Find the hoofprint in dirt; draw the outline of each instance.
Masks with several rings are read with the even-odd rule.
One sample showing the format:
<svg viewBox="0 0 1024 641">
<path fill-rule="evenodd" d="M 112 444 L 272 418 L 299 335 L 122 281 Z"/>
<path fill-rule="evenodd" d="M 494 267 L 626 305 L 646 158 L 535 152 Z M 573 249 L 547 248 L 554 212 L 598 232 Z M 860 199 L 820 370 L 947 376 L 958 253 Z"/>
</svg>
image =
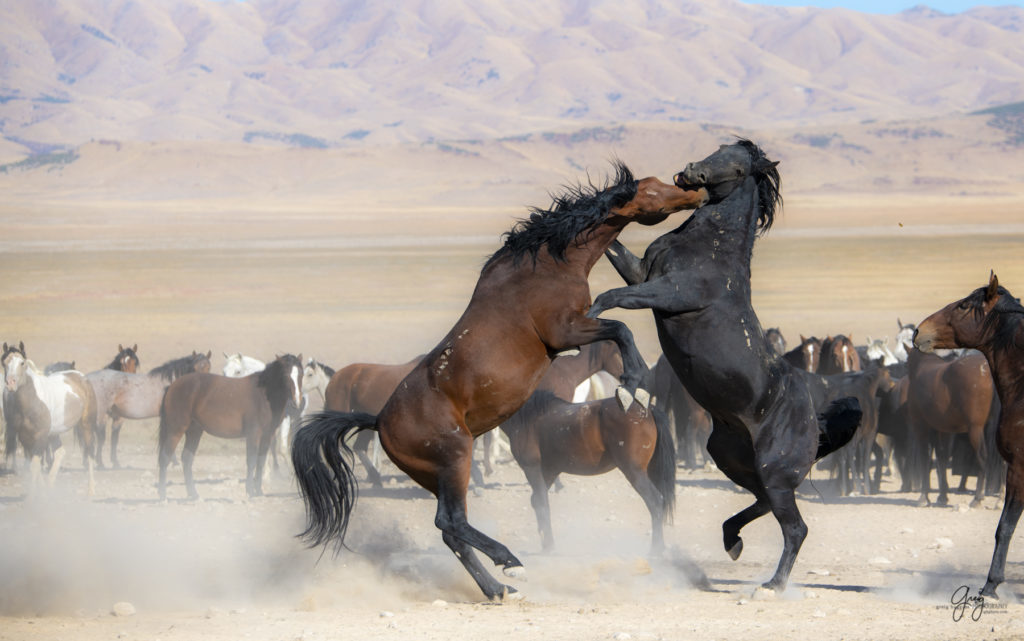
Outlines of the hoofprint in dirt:
<svg viewBox="0 0 1024 641">
<path fill-rule="evenodd" d="M 140 439 L 125 449 L 126 469 L 97 472 L 97 499 L 90 501 L 80 492 L 82 467 L 71 464 L 48 495 L 25 501 L 21 475 L 0 475 L 0 639 L 306 639 L 448 639 L 496 629 L 521 639 L 789 638 L 812 633 L 816 638 L 935 639 L 1020 638 L 1024 633 L 1024 574 L 1018 545 L 1011 547 L 1003 602 L 986 601 L 975 622 L 973 603 L 962 613 L 949 602 L 963 584 L 975 595 L 983 582 L 998 514 L 993 496 L 980 508 L 969 509 L 970 494 L 954 495 L 951 508 L 916 508 L 913 495 L 896 493 L 899 484 L 887 477 L 880 496 L 829 498 L 833 484 L 818 470 L 800 489 L 801 508 L 813 526 L 786 592 L 761 600 L 754 589 L 769 575 L 781 544 L 779 529 L 767 519 L 750 526 L 744 557 L 732 563 L 721 546 L 721 521 L 745 506 L 747 498 L 715 470 L 679 471 L 677 517 L 665 531 L 669 551 L 663 559 L 647 559 L 650 519 L 643 504 L 620 474 L 563 478 L 564 490 L 551 493 L 557 549 L 542 555 L 528 487 L 515 464 L 501 463 L 480 496 L 469 497 L 473 518 L 510 542 L 529 570 L 521 602 L 503 605 L 481 604 L 476 587 L 446 550 L 431 522 L 433 498 L 389 467 L 383 490 L 364 490 L 353 518 L 348 550 L 335 559 L 304 548 L 293 536 L 302 528 L 302 507 L 288 476 L 271 479 L 264 499 L 245 499 L 243 446 L 211 438 L 195 468 L 203 501 L 156 501 L 154 446 Z M 697 587 L 703 574 L 709 586 Z"/>
</svg>

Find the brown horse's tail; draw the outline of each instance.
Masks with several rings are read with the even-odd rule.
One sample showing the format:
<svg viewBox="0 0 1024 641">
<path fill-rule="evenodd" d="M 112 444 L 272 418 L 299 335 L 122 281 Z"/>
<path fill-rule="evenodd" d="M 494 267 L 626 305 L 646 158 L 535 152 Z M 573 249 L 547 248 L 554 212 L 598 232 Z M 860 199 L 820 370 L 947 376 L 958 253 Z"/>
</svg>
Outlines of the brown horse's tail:
<svg viewBox="0 0 1024 641">
<path fill-rule="evenodd" d="M 832 402 L 825 411 L 819 417 L 819 443 L 815 459 L 818 460 L 844 446 L 851 440 L 860 424 L 862 416 L 862 411 L 857 397 L 845 397 Z"/>
<path fill-rule="evenodd" d="M 307 528 L 297 536 L 308 541 L 311 546 L 325 545 L 334 538 L 337 552 L 343 545 L 350 515 L 355 506 L 358 490 L 351 464 L 352 451 L 346 442 L 347 437 L 361 430 L 376 429 L 376 416 L 361 412 L 344 413 L 333 411 L 325 411 L 306 418 L 295 434 L 291 455 L 294 471 L 306 509 Z"/>
<path fill-rule="evenodd" d="M 665 412 L 656 407 L 652 406 L 650 410 L 656 426 L 657 434 L 653 455 L 648 465 L 647 472 L 648 477 L 662 496 L 662 508 L 666 522 L 671 523 L 673 519 L 674 509 L 676 498 L 676 452 L 672 432 L 672 426 Z"/>
</svg>

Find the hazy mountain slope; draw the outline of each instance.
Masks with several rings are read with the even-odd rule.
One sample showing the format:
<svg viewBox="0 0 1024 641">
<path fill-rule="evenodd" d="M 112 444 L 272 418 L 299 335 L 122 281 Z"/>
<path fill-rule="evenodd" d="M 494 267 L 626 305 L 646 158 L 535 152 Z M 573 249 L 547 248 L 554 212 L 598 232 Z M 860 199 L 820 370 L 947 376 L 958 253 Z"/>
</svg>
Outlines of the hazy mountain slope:
<svg viewBox="0 0 1024 641">
<path fill-rule="evenodd" d="M 545 4 L 479 0 L 372 2 L 365 0 L 250 0 L 245 2 L 104 0 L 17 0 L 0 4 L 0 131 L 9 149 L 27 154 L 50 145 L 73 146 L 92 139 L 149 140 L 230 140 L 305 146 L 348 146 L 446 139 L 490 138 L 597 123 L 699 121 L 754 127 L 776 124 L 794 126 L 943 115 L 1024 99 L 1024 11 L 1016 8 L 982 8 L 949 17 L 917 9 L 890 17 L 848 11 L 766 7 L 727 0 L 669 3 L 647 0 L 562 0 Z"/>
</svg>

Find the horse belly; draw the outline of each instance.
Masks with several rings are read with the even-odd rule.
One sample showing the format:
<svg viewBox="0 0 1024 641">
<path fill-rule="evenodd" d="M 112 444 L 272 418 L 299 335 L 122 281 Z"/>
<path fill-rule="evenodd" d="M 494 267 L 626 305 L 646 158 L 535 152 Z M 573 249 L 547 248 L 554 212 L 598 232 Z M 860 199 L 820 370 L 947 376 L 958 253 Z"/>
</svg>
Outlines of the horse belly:
<svg viewBox="0 0 1024 641">
<path fill-rule="evenodd" d="M 82 399 L 78 397 L 73 387 L 62 379 L 58 381 L 45 380 L 42 384 L 36 386 L 37 395 L 48 410 L 50 417 L 50 432 L 57 434 L 65 432 L 78 423 L 80 419 L 84 408 Z"/>
</svg>

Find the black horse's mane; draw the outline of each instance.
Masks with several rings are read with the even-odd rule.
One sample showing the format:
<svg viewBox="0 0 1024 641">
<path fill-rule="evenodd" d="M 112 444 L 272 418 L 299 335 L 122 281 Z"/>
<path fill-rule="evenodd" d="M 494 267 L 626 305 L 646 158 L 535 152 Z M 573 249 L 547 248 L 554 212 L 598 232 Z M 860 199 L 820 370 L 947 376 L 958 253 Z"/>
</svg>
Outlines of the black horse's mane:
<svg viewBox="0 0 1024 641">
<path fill-rule="evenodd" d="M 1017 342 L 1020 330 L 1024 323 L 1024 309 L 1019 300 L 1003 287 L 999 286 L 998 290 L 999 298 L 996 303 L 983 322 L 983 333 L 992 335 L 992 345 L 995 351 L 1002 352 L 1021 347 Z M 981 288 L 968 297 L 974 314 L 984 314 L 983 305 L 986 288 Z"/>
<path fill-rule="evenodd" d="M 202 354 L 193 354 L 188 356 L 183 357 L 169 361 L 160 366 L 150 370 L 149 375 L 157 375 L 168 381 L 172 381 L 185 374 L 193 372 L 195 363 Z"/>
<path fill-rule="evenodd" d="M 503 235 L 504 245 L 491 259 L 510 253 L 516 263 L 528 253 L 535 262 L 541 248 L 545 246 L 554 259 L 564 262 L 566 250 L 579 234 L 603 221 L 608 215 L 610 210 L 623 206 L 635 197 L 637 192 L 637 182 L 633 174 L 623 162 L 614 161 L 615 177 L 602 187 L 596 187 L 592 182 L 564 187 L 562 192 L 552 197 L 552 204 L 549 209 L 530 208 L 530 216 L 517 222 L 511 230 Z"/>
<path fill-rule="evenodd" d="M 768 231 L 772 225 L 778 209 L 782 208 L 783 202 L 781 191 L 781 179 L 777 167 L 777 163 L 768 159 L 763 150 L 750 140 L 741 138 L 736 142 L 745 148 L 751 156 L 752 164 L 752 175 L 757 185 L 759 200 L 758 231 L 762 235 Z"/>
</svg>

